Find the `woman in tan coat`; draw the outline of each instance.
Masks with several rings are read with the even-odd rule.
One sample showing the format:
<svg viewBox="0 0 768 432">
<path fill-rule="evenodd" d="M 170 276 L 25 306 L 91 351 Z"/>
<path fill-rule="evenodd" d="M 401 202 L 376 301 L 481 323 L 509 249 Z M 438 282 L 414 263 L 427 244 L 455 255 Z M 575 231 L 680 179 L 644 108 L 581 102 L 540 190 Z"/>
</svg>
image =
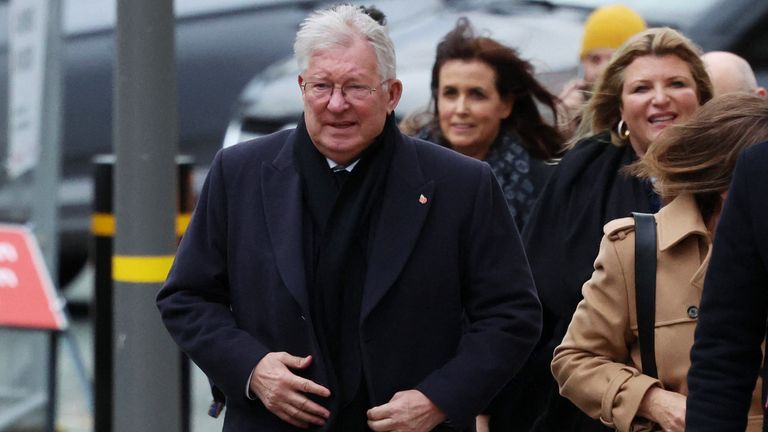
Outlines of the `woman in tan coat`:
<svg viewBox="0 0 768 432">
<path fill-rule="evenodd" d="M 703 281 L 711 249 L 712 236 L 738 154 L 748 146 L 768 139 L 768 101 L 745 94 L 729 94 L 713 100 L 703 106 L 690 122 L 669 127 L 650 147 L 641 161 L 630 168 L 633 174 L 656 180 L 654 186 L 667 204 L 655 215 L 657 227 L 657 256 L 655 334 L 655 355 L 659 379 L 643 375 L 639 352 L 635 295 L 635 254 L 634 220 L 629 217 L 607 223 L 592 277 L 582 286 L 583 299 L 578 306 L 562 344 L 556 348 L 551 367 L 562 394 L 589 415 L 620 431 L 651 430 L 684 431 L 686 375 L 690 365 L 689 352 L 692 345 Z M 748 431 L 762 430 L 762 414 L 759 386 L 756 386 Z"/>
</svg>

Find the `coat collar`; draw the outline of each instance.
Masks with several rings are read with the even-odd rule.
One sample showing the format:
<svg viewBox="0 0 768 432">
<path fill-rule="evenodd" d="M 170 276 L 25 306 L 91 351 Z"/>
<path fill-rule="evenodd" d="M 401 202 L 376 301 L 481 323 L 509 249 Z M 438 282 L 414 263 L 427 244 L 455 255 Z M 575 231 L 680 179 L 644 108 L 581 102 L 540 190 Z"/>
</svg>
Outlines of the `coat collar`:
<svg viewBox="0 0 768 432">
<path fill-rule="evenodd" d="M 394 141 L 395 146 L 384 196 L 371 250 L 361 308 L 361 321 L 365 318 L 394 283 L 401 272 L 415 245 L 432 203 L 434 182 L 425 178 L 419 164 L 419 158 L 413 141 L 398 132 Z"/>
<path fill-rule="evenodd" d="M 390 144 L 395 146 L 390 169 L 369 259 L 368 267 L 361 308 L 361 320 L 365 318 L 395 282 L 412 251 L 432 203 L 434 182 L 425 178 L 420 166 L 416 147 L 411 139 L 397 133 Z M 310 309 L 305 277 L 302 236 L 302 196 L 300 176 L 295 167 L 292 148 L 297 135 L 295 130 L 288 135 L 281 150 L 272 162 L 265 162 L 261 167 L 262 197 L 267 225 L 278 269 L 286 287 L 299 304 L 305 314 L 310 317 Z"/>
<path fill-rule="evenodd" d="M 673 199 L 670 203 L 665 206 L 657 213 L 656 217 L 658 224 L 658 243 L 660 251 L 664 251 L 670 248 L 689 236 L 694 235 L 700 236 L 707 243 L 711 242 L 711 237 L 707 230 L 698 207 L 692 195 L 688 194 L 682 194 Z"/>
<path fill-rule="evenodd" d="M 701 249 L 706 251 L 701 265 L 692 278 L 691 283 L 701 289 L 712 250 L 711 235 L 707 229 L 695 200 L 691 194 L 683 194 L 678 196 L 660 210 L 656 215 L 658 230 L 658 246 L 660 252 L 668 250 L 690 236 L 696 236 Z"/>
<path fill-rule="evenodd" d="M 300 306 L 305 316 L 311 316 L 307 290 L 301 228 L 303 221 L 301 185 L 300 177 L 294 166 L 293 155 L 293 144 L 296 138 L 295 129 L 288 136 L 278 154 L 272 162 L 263 162 L 261 169 L 262 200 L 266 223 L 278 270 L 288 290 Z"/>
</svg>

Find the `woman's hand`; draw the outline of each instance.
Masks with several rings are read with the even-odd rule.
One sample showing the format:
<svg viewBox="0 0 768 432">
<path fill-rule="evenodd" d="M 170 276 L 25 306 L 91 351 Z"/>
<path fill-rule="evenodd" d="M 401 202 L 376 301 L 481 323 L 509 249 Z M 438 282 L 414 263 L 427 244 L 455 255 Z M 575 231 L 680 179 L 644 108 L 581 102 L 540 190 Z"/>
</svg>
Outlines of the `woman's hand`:
<svg viewBox="0 0 768 432">
<path fill-rule="evenodd" d="M 648 419 L 658 424 L 664 432 L 685 432 L 686 397 L 681 394 L 664 390 L 659 387 L 652 387 L 645 394 L 638 409 L 638 415 Z"/>
</svg>

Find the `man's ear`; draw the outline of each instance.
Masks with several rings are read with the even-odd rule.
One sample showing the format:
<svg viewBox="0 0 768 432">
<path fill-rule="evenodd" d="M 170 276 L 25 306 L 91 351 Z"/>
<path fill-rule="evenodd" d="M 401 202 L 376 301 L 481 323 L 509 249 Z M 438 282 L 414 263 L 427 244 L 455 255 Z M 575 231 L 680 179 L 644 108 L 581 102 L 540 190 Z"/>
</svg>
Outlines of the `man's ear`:
<svg viewBox="0 0 768 432">
<path fill-rule="evenodd" d="M 389 82 L 387 89 L 387 114 L 391 114 L 395 109 L 402 95 L 403 88 L 401 80 L 394 79 Z"/>
</svg>

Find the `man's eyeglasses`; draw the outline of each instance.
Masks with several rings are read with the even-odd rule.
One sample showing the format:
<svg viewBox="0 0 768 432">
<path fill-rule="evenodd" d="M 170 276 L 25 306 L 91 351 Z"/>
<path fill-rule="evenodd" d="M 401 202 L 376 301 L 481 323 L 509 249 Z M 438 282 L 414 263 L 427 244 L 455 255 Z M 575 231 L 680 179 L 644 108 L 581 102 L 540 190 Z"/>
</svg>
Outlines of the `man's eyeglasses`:
<svg viewBox="0 0 768 432">
<path fill-rule="evenodd" d="M 340 89 L 342 95 L 346 100 L 363 101 L 372 95 L 378 88 L 353 83 L 342 85 L 338 85 L 328 82 L 306 82 L 301 85 L 302 89 L 306 95 L 316 100 L 325 100 L 330 99 L 334 89 Z M 381 86 L 389 80 L 384 80 L 378 85 Z"/>
</svg>

